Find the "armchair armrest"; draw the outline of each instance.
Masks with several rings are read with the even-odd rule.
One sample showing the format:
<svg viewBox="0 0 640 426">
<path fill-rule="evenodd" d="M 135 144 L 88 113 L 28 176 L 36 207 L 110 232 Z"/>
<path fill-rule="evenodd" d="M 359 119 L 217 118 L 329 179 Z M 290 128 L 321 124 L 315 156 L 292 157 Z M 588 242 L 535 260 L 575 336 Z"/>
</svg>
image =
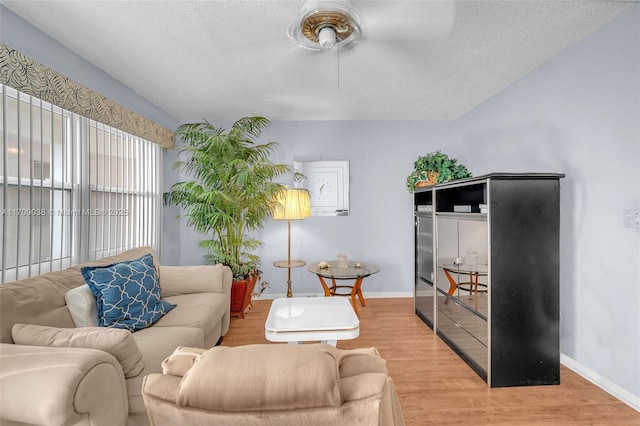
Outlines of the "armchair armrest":
<svg viewBox="0 0 640 426">
<path fill-rule="evenodd" d="M 124 376 L 120 364 L 112 355 L 98 350 L 74 348 L 55 348 L 36 346 L 26 346 L 11 344 L 0 344 L 0 416 L 2 420 L 42 425 L 49 424 L 76 424 L 97 426 L 126 425 L 128 413 L 128 399 Z"/>
<path fill-rule="evenodd" d="M 215 265 L 179 266 L 167 266 L 161 265 L 159 268 L 160 284 L 162 297 L 172 296 L 184 294 L 214 292 L 226 294 L 230 298 L 232 277 L 232 273 L 230 268 L 221 264 Z"/>
</svg>

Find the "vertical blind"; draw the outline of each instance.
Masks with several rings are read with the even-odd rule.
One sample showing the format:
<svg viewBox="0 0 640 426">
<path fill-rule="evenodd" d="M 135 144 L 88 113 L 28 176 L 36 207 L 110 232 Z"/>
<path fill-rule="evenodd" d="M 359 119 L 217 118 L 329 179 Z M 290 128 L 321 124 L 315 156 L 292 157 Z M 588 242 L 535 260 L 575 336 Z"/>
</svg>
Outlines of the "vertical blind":
<svg viewBox="0 0 640 426">
<path fill-rule="evenodd" d="M 160 172 L 162 165 L 161 146 L 58 107 L 0 84 L 2 100 L 0 107 L 2 142 L 2 159 L 0 163 L 0 241 L 1 283 L 60 269 L 120 252 L 127 249 L 147 245 L 159 250 L 159 231 L 161 215 Z"/>
</svg>

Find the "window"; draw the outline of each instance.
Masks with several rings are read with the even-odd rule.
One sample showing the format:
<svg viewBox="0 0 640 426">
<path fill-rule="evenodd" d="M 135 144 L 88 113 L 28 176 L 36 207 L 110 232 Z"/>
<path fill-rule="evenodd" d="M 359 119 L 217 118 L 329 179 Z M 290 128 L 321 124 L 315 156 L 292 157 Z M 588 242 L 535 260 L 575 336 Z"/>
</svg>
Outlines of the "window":
<svg viewBox="0 0 640 426">
<path fill-rule="evenodd" d="M 0 259 L 2 263 L 1 283 L 64 268 L 83 262 L 118 253 L 129 248 L 146 245 L 159 249 L 159 230 L 161 210 L 160 177 L 162 155 L 158 145 L 49 104 L 0 84 L 2 99 L 0 103 L 0 131 L 2 135 L 3 152 L 0 164 Z"/>
<path fill-rule="evenodd" d="M 159 146 L 108 126 L 90 120 L 87 129 L 87 136 L 89 151 L 89 176 L 91 216 L 89 235 L 89 250 L 93 259 L 115 254 L 129 248 L 145 245 L 156 246 L 159 240 L 158 230 L 160 222 L 161 201 L 158 171 L 161 154 Z"/>
</svg>

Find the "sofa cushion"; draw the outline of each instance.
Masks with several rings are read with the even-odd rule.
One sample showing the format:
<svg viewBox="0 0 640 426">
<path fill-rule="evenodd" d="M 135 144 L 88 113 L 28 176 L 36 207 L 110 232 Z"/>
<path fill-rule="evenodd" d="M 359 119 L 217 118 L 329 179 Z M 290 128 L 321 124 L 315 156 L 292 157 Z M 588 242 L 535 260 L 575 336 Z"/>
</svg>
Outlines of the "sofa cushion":
<svg viewBox="0 0 640 426">
<path fill-rule="evenodd" d="M 65 299 L 69 312 L 76 327 L 95 327 L 99 326 L 97 308 L 96 297 L 91 290 L 89 286 L 85 284 L 68 291 L 65 295 Z"/>
<path fill-rule="evenodd" d="M 96 296 L 99 325 L 104 327 L 125 328 L 134 331 L 148 327 L 176 306 L 160 299 L 160 288 L 156 271 L 151 254 L 146 254 L 137 259 L 113 264 L 103 267 L 98 266 L 82 267 L 81 272 L 92 292 Z"/>
<path fill-rule="evenodd" d="M 340 384 L 341 394 L 344 402 L 359 400 L 381 394 L 384 390 L 387 382 L 388 374 L 386 364 L 386 360 L 382 358 L 375 347 L 346 350 L 340 350 L 338 356 L 339 371 L 341 379 Z"/>
<path fill-rule="evenodd" d="M 340 351 L 338 357 L 339 369 L 341 378 L 346 378 L 367 373 L 380 373 L 387 375 L 388 373 L 386 365 L 386 360 L 382 358 L 376 348 L 363 348 Z"/>
<path fill-rule="evenodd" d="M 258 345 L 234 347 L 215 347 L 202 354 L 182 380 L 178 394 L 177 405 L 207 410 L 233 412 L 233 411 L 267 411 L 306 409 L 318 407 L 336 407 L 341 404 L 336 349 L 328 345 Z"/>
<path fill-rule="evenodd" d="M 47 325 L 57 327 L 68 328 L 75 327 L 64 298 L 67 291 L 80 285 L 85 285 L 84 279 L 79 271 L 67 269 L 60 271 L 52 272 L 0 285 L 0 341 L 4 343 L 13 343 L 12 336 L 12 328 L 15 323 Z"/>
<path fill-rule="evenodd" d="M 379 396 L 384 390 L 389 375 L 381 373 L 363 373 L 363 374 L 341 379 L 340 386 L 343 402 L 355 401 L 375 396 Z"/>
<path fill-rule="evenodd" d="M 162 361 L 162 371 L 164 375 L 170 375 L 182 377 L 195 363 L 199 358 L 207 349 L 202 348 L 186 347 L 179 346 L 169 357 Z"/>
<path fill-rule="evenodd" d="M 158 327 L 154 326 L 133 333 L 133 337 L 137 343 L 143 355 L 143 360 L 145 366 L 141 374 L 134 378 L 127 379 L 126 383 L 129 399 L 129 410 L 132 412 L 145 412 L 144 403 L 142 397 L 142 380 L 144 376 L 154 373 L 162 373 L 162 361 L 173 353 L 178 346 L 198 348 L 204 346 L 204 338 L 202 330 L 198 328 L 186 327 Z"/>
<path fill-rule="evenodd" d="M 229 311 L 229 301 L 227 296 L 221 293 L 195 293 L 168 297 L 164 300 L 176 305 L 176 308 L 169 313 L 158 320 L 153 326 L 160 327 L 186 326 L 200 328 L 205 336 L 209 335 L 220 322 L 221 318 Z"/>
<path fill-rule="evenodd" d="M 143 370 L 144 366 L 142 354 L 131 333 L 126 330 L 113 329 L 98 327 L 68 328 L 60 328 L 36 325 L 15 324 L 12 330 L 13 340 L 20 345 L 95 349 L 111 353 L 120 363 L 126 378 L 135 377 Z"/>
<path fill-rule="evenodd" d="M 215 292 L 222 293 L 224 290 L 223 286 L 225 273 L 228 273 L 227 268 L 221 264 L 215 265 L 172 266 L 160 265 L 159 267 L 160 283 L 163 297 L 172 296 L 183 294 L 202 293 Z"/>
</svg>

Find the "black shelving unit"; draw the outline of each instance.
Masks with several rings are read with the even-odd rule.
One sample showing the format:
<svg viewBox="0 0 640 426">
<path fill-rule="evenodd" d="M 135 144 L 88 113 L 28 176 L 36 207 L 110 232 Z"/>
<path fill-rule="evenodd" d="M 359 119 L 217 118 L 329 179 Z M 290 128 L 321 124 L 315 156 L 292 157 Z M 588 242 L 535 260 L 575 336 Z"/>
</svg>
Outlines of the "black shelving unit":
<svg viewBox="0 0 640 426">
<path fill-rule="evenodd" d="M 559 321 L 559 241 L 560 181 L 562 174 L 531 173 L 525 174 L 493 173 L 488 175 L 417 189 L 414 194 L 415 230 L 415 313 L 430 327 L 492 387 L 558 384 L 560 379 Z M 486 262 L 487 273 L 482 276 L 486 290 L 480 299 L 482 303 L 471 303 L 471 293 L 459 287 L 452 291 L 441 267 L 456 258 L 464 258 L 464 249 L 469 247 L 479 250 L 479 262 Z M 460 212 L 455 206 L 470 206 L 470 212 Z M 465 281 L 465 276 L 460 275 L 453 277 L 458 282 Z"/>
</svg>

